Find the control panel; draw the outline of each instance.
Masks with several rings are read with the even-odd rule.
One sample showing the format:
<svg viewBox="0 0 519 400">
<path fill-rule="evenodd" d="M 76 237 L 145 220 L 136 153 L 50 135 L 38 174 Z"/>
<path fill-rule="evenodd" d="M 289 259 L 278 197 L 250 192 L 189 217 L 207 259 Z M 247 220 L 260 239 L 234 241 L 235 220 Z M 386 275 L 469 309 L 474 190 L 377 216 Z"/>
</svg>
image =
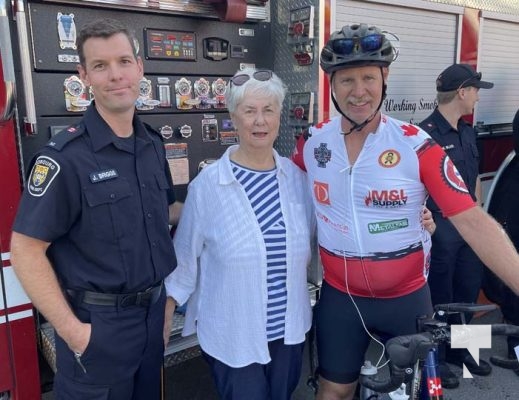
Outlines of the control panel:
<svg viewBox="0 0 519 400">
<path fill-rule="evenodd" d="M 37 118 L 37 134 L 30 138 L 23 138 L 25 164 L 29 165 L 29 158 L 55 134 L 69 125 L 77 122 L 95 99 L 94 94 L 79 78 L 76 67 L 79 61 L 76 44 L 77 36 L 83 24 L 96 18 L 117 18 L 133 30 L 139 55 L 143 62 L 144 76 L 139 85 L 139 96 L 135 104 L 138 114 L 163 137 L 178 199 L 184 200 L 189 181 L 195 177 L 202 161 L 219 158 L 228 147 L 239 142 L 238 137 L 226 107 L 225 94 L 229 78 L 246 65 L 271 69 L 273 65 L 273 53 L 263 44 L 271 42 L 271 31 L 269 23 L 224 23 L 211 19 L 189 18 L 163 13 L 145 13 L 129 10 L 118 10 L 99 7 L 81 7 L 71 4 L 53 4 L 49 2 L 30 2 L 28 6 L 30 17 L 30 32 L 40 32 L 31 38 L 33 61 L 33 77 Z"/>
<path fill-rule="evenodd" d="M 144 32 L 145 54 L 147 59 L 179 60 L 188 61 L 196 61 L 197 50 L 196 45 L 196 34 L 193 32 L 187 32 L 163 30 L 157 30 L 145 28 Z"/>
</svg>

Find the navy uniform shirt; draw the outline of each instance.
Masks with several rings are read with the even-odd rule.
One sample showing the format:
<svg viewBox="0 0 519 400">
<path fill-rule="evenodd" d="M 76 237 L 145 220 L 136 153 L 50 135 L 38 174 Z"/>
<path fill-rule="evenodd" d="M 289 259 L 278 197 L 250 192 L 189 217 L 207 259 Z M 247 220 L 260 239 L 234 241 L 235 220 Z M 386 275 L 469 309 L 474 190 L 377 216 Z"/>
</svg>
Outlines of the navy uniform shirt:
<svg viewBox="0 0 519 400">
<path fill-rule="evenodd" d="M 458 122 L 457 128 L 455 130 L 436 108 L 431 115 L 418 125 L 429 134 L 442 148 L 447 154 L 453 162 L 466 185 L 474 201 L 476 201 L 475 193 L 477 178 L 479 174 L 479 155 L 476 143 L 476 134 L 473 128 L 461 119 Z M 440 212 L 439 208 L 430 197 L 426 206 L 435 213 L 434 217 L 436 221 Z M 458 234 L 454 227 L 449 223 L 451 233 L 457 237 Z"/>
<path fill-rule="evenodd" d="M 118 138 L 92 105 L 85 114 L 80 124 L 68 128 L 54 137 L 34 158 L 31 172 L 24 191 L 13 230 L 50 243 L 47 253 L 63 288 L 111 293 L 129 293 L 145 289 L 157 283 L 170 273 L 177 264 L 168 229 L 168 205 L 175 201 L 171 178 L 160 136 L 135 116 L 133 122 L 134 134 L 129 138 Z"/>
</svg>

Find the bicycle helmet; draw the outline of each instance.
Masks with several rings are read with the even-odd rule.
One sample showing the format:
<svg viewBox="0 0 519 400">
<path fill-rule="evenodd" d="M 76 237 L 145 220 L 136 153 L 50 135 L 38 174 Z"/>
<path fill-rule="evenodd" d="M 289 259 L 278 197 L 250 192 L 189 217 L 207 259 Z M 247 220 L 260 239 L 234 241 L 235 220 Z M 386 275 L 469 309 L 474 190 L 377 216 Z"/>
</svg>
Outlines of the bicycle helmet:
<svg viewBox="0 0 519 400">
<path fill-rule="evenodd" d="M 338 70 L 348 68 L 371 65 L 386 67 L 390 65 L 396 58 L 398 53 L 386 36 L 379 28 L 362 23 L 360 24 L 346 25 L 340 30 L 333 33 L 321 52 L 320 59 L 320 65 L 325 73 L 330 74 Z"/>
</svg>

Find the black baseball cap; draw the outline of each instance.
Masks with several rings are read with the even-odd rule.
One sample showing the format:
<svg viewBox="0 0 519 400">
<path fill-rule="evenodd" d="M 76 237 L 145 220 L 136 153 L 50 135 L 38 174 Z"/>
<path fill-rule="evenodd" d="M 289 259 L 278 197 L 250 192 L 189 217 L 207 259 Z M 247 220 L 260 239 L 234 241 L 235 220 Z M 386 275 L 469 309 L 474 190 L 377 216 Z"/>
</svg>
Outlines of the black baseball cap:
<svg viewBox="0 0 519 400">
<path fill-rule="evenodd" d="M 481 72 L 476 72 L 472 66 L 468 64 L 453 64 L 444 70 L 438 77 L 436 81 L 436 87 L 438 92 L 445 92 L 452 91 L 467 87 L 474 87 L 484 89 L 489 89 L 493 87 L 494 83 L 483 81 L 481 80 L 482 76 Z"/>
</svg>

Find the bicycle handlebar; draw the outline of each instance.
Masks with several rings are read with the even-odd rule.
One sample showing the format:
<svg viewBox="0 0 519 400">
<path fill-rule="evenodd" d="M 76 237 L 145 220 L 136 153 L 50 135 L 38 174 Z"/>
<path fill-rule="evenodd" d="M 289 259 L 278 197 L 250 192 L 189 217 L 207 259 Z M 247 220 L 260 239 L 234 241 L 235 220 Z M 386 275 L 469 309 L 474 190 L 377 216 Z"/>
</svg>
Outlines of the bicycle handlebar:
<svg viewBox="0 0 519 400">
<path fill-rule="evenodd" d="M 492 336 L 519 336 L 519 326 L 507 324 L 492 324 L 491 327 Z"/>
<path fill-rule="evenodd" d="M 429 333 L 421 333 L 411 335 L 394 337 L 386 343 L 386 349 L 388 357 L 390 361 L 390 372 L 389 377 L 383 380 L 378 380 L 375 375 L 368 376 L 364 375 L 360 375 L 360 382 L 363 386 L 380 393 L 387 393 L 400 387 L 408 375 L 412 374 L 412 370 L 417 360 L 421 359 L 425 359 L 429 350 L 435 346 L 433 339 L 433 335 Z"/>
<path fill-rule="evenodd" d="M 446 304 L 439 304 L 434 306 L 434 311 L 438 312 L 442 311 L 448 313 L 473 313 L 478 312 L 491 311 L 497 309 L 497 306 L 494 304 L 486 304 L 464 303 L 448 303 Z"/>
<path fill-rule="evenodd" d="M 365 387 L 380 393 L 388 393 L 397 389 L 406 381 L 406 377 L 411 377 L 415 363 L 419 360 L 425 360 L 428 351 L 440 344 L 450 339 L 442 327 L 440 330 L 395 337 L 389 340 L 386 344 L 386 350 L 389 361 L 389 377 L 382 380 L 378 380 L 376 375 L 361 375 L 359 379 L 361 384 Z M 492 336 L 519 336 L 519 326 L 504 324 L 491 324 L 491 330 Z"/>
</svg>

